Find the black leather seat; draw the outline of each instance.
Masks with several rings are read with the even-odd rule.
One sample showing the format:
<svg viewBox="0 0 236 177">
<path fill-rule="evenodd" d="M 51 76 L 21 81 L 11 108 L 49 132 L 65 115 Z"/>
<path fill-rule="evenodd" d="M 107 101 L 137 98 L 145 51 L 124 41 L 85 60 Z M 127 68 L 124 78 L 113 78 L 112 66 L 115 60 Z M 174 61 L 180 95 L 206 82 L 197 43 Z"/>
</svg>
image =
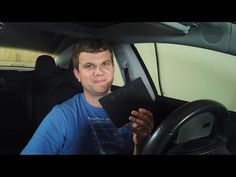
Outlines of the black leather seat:
<svg viewBox="0 0 236 177">
<path fill-rule="evenodd" d="M 57 70 L 54 58 L 48 55 L 42 55 L 38 57 L 35 64 L 35 72 L 37 77 L 40 78 L 47 78 L 52 77 L 56 74 L 56 70 Z"/>
<path fill-rule="evenodd" d="M 35 66 L 35 70 L 34 74 L 33 83 L 34 87 L 33 88 L 34 92 L 33 101 L 34 104 L 33 109 L 35 124 L 35 128 L 36 128 L 49 111 L 48 108 L 48 103 L 47 105 L 48 100 L 47 95 L 50 90 L 58 84 L 57 82 L 60 82 L 60 80 L 56 78 L 57 69 L 54 58 L 48 55 L 42 55 L 37 58 Z"/>
<path fill-rule="evenodd" d="M 24 105 L 21 98 L 21 94 L 20 73 L 19 71 L 9 70 L 1 70 L 0 73 L 0 109 L 1 113 L 0 120 L 0 138 L 1 142 L 0 147 L 0 154 L 18 154 L 26 141 L 27 134 L 29 129 L 28 125 L 28 121 L 26 117 L 26 113 L 24 109 Z"/>
<path fill-rule="evenodd" d="M 58 70 L 54 58 L 50 56 L 46 55 L 42 55 L 37 58 L 35 68 L 34 86 L 35 94 L 35 121 L 35 127 L 37 128 L 40 123 L 52 108 L 52 107 L 65 101 L 73 96 L 78 93 L 83 91 L 82 87 L 75 78 L 71 69 L 64 71 Z"/>
</svg>

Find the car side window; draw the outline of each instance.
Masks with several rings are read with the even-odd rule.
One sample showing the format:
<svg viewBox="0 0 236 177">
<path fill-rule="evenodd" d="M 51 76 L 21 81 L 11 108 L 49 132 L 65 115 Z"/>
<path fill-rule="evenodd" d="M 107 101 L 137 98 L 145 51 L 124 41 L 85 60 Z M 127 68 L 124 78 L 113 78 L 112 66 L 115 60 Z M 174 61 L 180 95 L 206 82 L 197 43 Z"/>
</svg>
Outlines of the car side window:
<svg viewBox="0 0 236 177">
<path fill-rule="evenodd" d="M 212 99 L 220 102 L 226 106 L 230 111 L 236 111 L 236 84 L 235 80 L 236 70 L 236 56 L 201 48 L 181 45 L 157 43 L 157 47 L 159 64 L 160 81 L 163 93 L 163 95 L 169 97 L 187 101 L 191 101 L 199 99 Z M 155 53 L 154 43 L 148 43 L 144 44 L 134 44 L 148 69 L 158 91 L 160 94 L 160 87 L 158 82 L 157 61 Z"/>
<path fill-rule="evenodd" d="M 13 70 L 17 68 L 23 70 L 32 70 L 34 69 L 36 60 L 38 56 L 43 55 L 49 55 L 53 57 L 54 58 L 57 56 L 51 53 L 47 53 L 42 51 L 30 50 L 18 48 L 10 47 L 6 47 L 0 46 L 0 67 L 7 67 L 7 69 Z"/>
</svg>

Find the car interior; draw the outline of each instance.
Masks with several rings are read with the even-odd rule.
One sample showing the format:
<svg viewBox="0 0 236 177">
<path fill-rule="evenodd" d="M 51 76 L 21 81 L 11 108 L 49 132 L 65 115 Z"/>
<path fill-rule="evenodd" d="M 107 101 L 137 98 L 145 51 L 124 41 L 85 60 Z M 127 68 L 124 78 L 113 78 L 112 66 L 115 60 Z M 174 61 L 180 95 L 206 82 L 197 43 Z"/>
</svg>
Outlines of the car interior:
<svg viewBox="0 0 236 177">
<path fill-rule="evenodd" d="M 146 155 L 162 154 L 177 155 L 220 155 L 236 154 L 236 113 L 228 109 L 224 104 L 212 99 L 206 98 L 202 98 L 192 101 L 170 97 L 165 95 L 165 91 L 163 87 L 156 88 L 153 80 L 140 54 L 134 44 L 137 43 L 168 43 L 199 47 L 224 53 L 231 55 L 236 56 L 236 24 L 228 22 L 123 22 L 112 22 L 105 23 L 97 22 L 0 22 L 0 48 L 3 47 L 0 53 L 4 53 L 4 47 L 30 50 L 41 51 L 37 57 L 31 57 L 32 61 L 35 61 L 31 67 L 26 67 L 16 62 L 25 56 L 14 54 L 7 54 L 8 56 L 14 55 L 15 62 L 9 62 L 3 58 L 4 63 L 0 63 L 0 134 L 1 141 L 0 146 L 0 154 L 19 154 L 30 139 L 42 120 L 55 105 L 62 103 L 76 94 L 83 92 L 83 88 L 74 76 L 71 58 L 72 54 L 72 46 L 79 38 L 91 35 L 100 36 L 112 43 L 114 50 L 114 54 L 122 80 L 121 84 L 113 83 L 112 90 L 119 88 L 126 84 L 140 77 L 144 83 L 153 101 L 153 111 L 155 128 L 152 134 L 144 144 L 141 154 Z"/>
</svg>

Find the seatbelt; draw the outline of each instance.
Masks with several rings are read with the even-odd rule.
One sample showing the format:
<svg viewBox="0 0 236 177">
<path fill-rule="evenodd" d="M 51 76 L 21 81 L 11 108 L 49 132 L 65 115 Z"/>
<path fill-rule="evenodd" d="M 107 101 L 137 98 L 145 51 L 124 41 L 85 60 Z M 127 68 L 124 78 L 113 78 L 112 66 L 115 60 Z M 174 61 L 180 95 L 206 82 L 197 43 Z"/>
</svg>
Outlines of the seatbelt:
<svg viewBox="0 0 236 177">
<path fill-rule="evenodd" d="M 129 74 L 128 67 L 124 69 L 124 74 L 126 82 L 126 83 L 131 81 L 130 78 Z"/>
<path fill-rule="evenodd" d="M 123 70 L 126 83 L 130 82 L 131 80 L 129 74 L 128 66 L 128 62 L 124 62 L 122 66 L 122 70 Z"/>
</svg>

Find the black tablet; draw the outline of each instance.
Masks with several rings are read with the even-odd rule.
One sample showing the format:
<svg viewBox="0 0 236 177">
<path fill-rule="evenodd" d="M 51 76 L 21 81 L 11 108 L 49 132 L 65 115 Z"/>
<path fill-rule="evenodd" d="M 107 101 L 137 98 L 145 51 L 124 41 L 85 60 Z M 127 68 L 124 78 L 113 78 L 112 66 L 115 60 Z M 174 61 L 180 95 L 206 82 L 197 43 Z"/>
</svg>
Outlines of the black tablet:
<svg viewBox="0 0 236 177">
<path fill-rule="evenodd" d="M 124 125 L 129 122 L 129 116 L 131 115 L 131 111 L 133 110 L 137 110 L 140 108 L 145 108 L 151 111 L 152 111 L 153 107 L 153 101 L 145 85 L 140 77 L 130 82 L 129 82 L 124 86 L 115 90 L 109 94 L 99 99 L 99 101 L 107 113 L 110 118 L 113 122 L 118 128 L 123 126 Z"/>
</svg>

